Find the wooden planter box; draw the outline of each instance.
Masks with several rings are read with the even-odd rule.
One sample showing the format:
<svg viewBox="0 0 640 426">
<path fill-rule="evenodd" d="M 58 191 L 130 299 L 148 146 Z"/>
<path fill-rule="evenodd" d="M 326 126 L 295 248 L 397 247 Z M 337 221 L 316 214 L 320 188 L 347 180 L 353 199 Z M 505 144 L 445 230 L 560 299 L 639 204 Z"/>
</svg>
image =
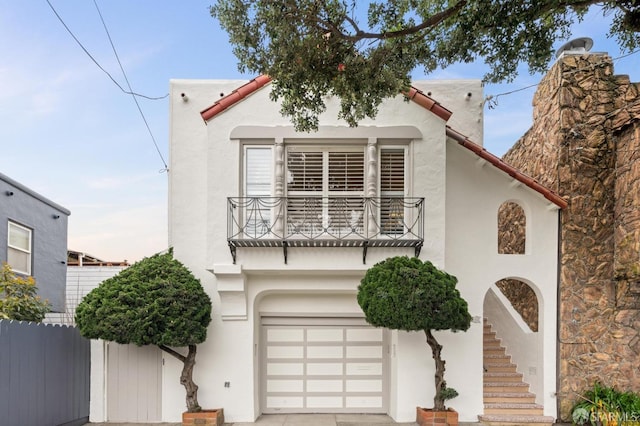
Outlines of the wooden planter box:
<svg viewBox="0 0 640 426">
<path fill-rule="evenodd" d="M 223 409 L 216 409 L 212 410 L 203 410 L 199 412 L 184 412 L 182 415 L 182 425 L 185 426 L 189 425 L 190 426 L 200 425 L 213 426 L 223 426 L 224 420 Z"/>
<path fill-rule="evenodd" d="M 428 409 L 417 407 L 416 423 L 420 426 L 458 426 L 458 413 L 452 409 L 448 409 L 445 411 L 435 411 L 432 409 Z"/>
</svg>

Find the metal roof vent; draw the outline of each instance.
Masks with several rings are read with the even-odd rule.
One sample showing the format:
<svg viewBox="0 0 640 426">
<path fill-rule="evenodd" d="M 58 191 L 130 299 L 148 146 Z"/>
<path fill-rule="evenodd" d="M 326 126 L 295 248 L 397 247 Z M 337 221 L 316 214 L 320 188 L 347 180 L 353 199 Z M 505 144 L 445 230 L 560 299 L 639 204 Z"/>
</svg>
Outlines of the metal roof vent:
<svg viewBox="0 0 640 426">
<path fill-rule="evenodd" d="M 593 40 L 588 37 L 580 37 L 572 40 L 566 43 L 562 46 L 556 51 L 556 58 L 560 58 L 564 54 L 579 54 L 589 52 L 593 45 Z"/>
</svg>

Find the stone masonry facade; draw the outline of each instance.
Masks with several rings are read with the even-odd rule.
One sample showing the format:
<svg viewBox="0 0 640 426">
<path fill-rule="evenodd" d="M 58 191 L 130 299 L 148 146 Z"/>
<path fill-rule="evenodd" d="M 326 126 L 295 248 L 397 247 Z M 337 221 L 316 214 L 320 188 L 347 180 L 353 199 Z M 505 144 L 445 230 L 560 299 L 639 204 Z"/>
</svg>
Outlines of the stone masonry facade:
<svg viewBox="0 0 640 426">
<path fill-rule="evenodd" d="M 628 76 L 615 76 L 612 58 L 600 52 L 562 55 L 541 82 L 534 97 L 534 125 L 504 157 L 505 161 L 561 195 L 569 204 L 561 214 L 560 269 L 558 351 L 558 396 L 559 415 L 562 420 L 570 420 L 570 409 L 580 394 L 591 387 L 595 381 L 624 390 L 640 391 L 640 228 L 640 83 L 631 83 Z"/>
</svg>

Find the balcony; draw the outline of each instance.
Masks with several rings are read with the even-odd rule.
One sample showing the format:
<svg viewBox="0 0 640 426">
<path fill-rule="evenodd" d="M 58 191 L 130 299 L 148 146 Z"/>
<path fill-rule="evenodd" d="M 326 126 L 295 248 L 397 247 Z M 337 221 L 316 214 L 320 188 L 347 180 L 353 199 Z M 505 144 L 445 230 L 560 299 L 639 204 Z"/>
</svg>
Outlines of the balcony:
<svg viewBox="0 0 640 426">
<path fill-rule="evenodd" d="M 418 257 L 424 240 L 423 210 L 424 198 L 390 197 L 337 197 L 242 197 L 228 198 L 227 237 L 229 247 L 235 264 L 238 247 L 278 247 L 283 249 L 284 262 L 287 263 L 288 249 L 292 247 L 359 247 L 363 249 L 363 263 L 366 263 L 367 250 L 371 247 L 413 247 Z"/>
</svg>

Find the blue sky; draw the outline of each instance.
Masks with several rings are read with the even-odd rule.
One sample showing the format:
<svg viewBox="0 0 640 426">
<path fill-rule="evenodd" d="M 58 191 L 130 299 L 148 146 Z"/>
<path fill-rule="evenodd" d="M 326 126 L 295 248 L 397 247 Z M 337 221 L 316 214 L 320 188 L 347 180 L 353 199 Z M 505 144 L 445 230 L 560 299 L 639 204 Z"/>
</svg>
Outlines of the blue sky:
<svg viewBox="0 0 640 426">
<path fill-rule="evenodd" d="M 0 171 L 70 210 L 68 248 L 85 252 L 106 260 L 137 260 L 167 248 L 167 173 L 162 171 L 168 161 L 168 98 L 157 100 L 138 98 L 153 139 L 131 96 L 123 93 L 77 44 L 53 12 L 46 0 L 0 0 L 0 144 Z M 249 79 L 255 75 L 240 75 L 226 35 L 207 11 L 211 1 L 96 0 L 133 91 L 149 97 L 162 97 L 167 94 L 170 79 Z M 93 0 L 76 1 L 48 0 L 90 55 L 125 89 L 126 84 Z M 485 148 L 501 156 L 531 125 L 531 102 L 535 86 L 512 94 L 499 96 L 497 108 L 485 110 Z M 589 36 L 594 39 L 593 51 L 607 52 L 614 58 L 622 56 L 616 44 L 606 38 L 606 20 L 601 13 L 591 13 L 583 24 L 576 26 L 573 37 Z M 483 63 L 456 66 L 425 76 L 416 70 L 415 79 L 481 78 L 484 73 Z M 524 67 L 519 77 L 511 84 L 485 86 L 485 96 L 494 96 L 535 85 L 542 76 L 530 75 Z M 615 61 L 616 74 L 630 74 L 632 81 L 640 81 L 640 73 L 633 68 L 639 63 L 639 53 Z"/>
</svg>

